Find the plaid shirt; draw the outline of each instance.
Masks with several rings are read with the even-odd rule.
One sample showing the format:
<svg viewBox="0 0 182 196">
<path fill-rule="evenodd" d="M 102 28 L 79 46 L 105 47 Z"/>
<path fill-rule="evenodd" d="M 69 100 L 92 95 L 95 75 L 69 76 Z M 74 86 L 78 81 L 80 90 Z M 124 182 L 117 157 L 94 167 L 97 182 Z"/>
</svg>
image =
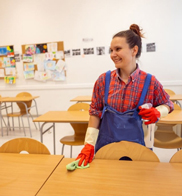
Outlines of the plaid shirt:
<svg viewBox="0 0 182 196">
<path fill-rule="evenodd" d="M 145 80 L 147 73 L 137 68 L 130 76 L 127 84 L 123 82 L 120 76 L 119 77 L 118 69 L 115 70 L 111 72 L 111 77 L 109 91 L 108 100 L 108 104 L 115 109 L 120 112 L 123 112 L 136 108 L 137 105 L 139 101 L 143 88 Z M 170 113 L 174 108 L 173 103 L 170 101 L 169 96 L 164 90 L 162 85 L 161 84 L 155 77 L 156 76 L 152 76 L 148 91 L 146 96 L 144 100 L 144 103 L 151 103 L 154 107 L 165 104 L 169 106 L 170 110 Z M 101 117 L 103 108 L 105 103 L 104 99 L 105 85 L 105 79 L 106 73 L 102 73 L 104 74 L 100 75 L 94 86 L 92 98 L 92 102 L 89 111 L 90 115 L 95 115 L 99 117 Z"/>
</svg>

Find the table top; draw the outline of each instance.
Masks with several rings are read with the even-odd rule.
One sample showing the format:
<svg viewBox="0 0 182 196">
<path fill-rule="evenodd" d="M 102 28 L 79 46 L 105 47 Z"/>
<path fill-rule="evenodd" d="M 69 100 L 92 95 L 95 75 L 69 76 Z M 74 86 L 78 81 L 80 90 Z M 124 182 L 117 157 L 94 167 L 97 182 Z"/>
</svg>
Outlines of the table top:
<svg viewBox="0 0 182 196">
<path fill-rule="evenodd" d="M 182 124 L 182 110 L 175 110 L 173 111 L 165 117 L 160 119 L 158 122 L 158 123 L 173 124 Z"/>
<path fill-rule="evenodd" d="M 54 122 L 71 123 L 88 123 L 89 119 L 89 112 L 87 111 L 50 111 L 46 113 L 33 120 L 35 122 Z"/>
<path fill-rule="evenodd" d="M 57 155 L 31 154 L 18 154 L 4 153 L 0 153 L 0 195 L 10 196 L 14 195 L 15 196 L 30 196 L 35 195 L 51 174 L 53 171 L 63 158 L 63 156 L 61 155 Z"/>
<path fill-rule="evenodd" d="M 92 96 L 90 95 L 86 95 L 88 96 L 78 96 L 70 100 L 72 102 L 91 102 Z M 182 94 L 176 94 L 174 95 L 170 95 L 170 100 L 174 101 L 177 100 L 182 100 Z"/>
<path fill-rule="evenodd" d="M 159 196 L 163 195 L 168 196 L 175 195 L 182 196 L 182 164 L 178 163 L 170 163 L 148 162 L 127 161 L 107 160 L 102 160 L 96 159 L 90 164 L 90 168 L 84 169 L 77 169 L 71 172 L 66 170 L 66 165 L 75 159 L 66 158 L 60 163 L 51 176 L 45 184 L 37 195 L 38 196 L 48 196 L 52 195 L 57 196 L 64 195 L 69 196 L 73 196 L 87 195 L 85 196 L 101 195 L 108 196 L 113 195 L 118 196 L 122 195 L 133 196 L 139 196 L 143 195 L 152 196 Z"/>
<path fill-rule="evenodd" d="M 88 95 L 89 96 L 78 96 L 70 100 L 72 102 L 91 102 L 92 96 Z"/>
<path fill-rule="evenodd" d="M 39 98 L 39 96 L 31 96 L 29 97 L 26 96 L 22 97 L 0 97 L 0 102 L 19 102 L 23 101 L 21 102 L 25 101 L 29 101 L 33 100 L 37 98 Z"/>
<path fill-rule="evenodd" d="M 180 94 L 173 94 L 175 95 L 170 95 L 170 100 L 173 101 L 178 100 L 182 100 L 182 95 Z"/>
</svg>

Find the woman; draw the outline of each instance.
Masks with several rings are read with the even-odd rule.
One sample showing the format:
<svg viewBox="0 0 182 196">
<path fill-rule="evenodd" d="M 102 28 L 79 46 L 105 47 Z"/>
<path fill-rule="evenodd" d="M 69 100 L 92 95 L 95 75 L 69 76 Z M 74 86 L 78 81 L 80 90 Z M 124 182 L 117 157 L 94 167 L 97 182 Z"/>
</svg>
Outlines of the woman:
<svg viewBox="0 0 182 196">
<path fill-rule="evenodd" d="M 116 69 L 110 73 L 110 80 L 107 94 L 106 91 L 106 72 L 100 75 L 94 86 L 91 106 L 89 111 L 90 117 L 85 139 L 85 145 L 81 152 L 76 159 L 80 159 L 78 166 L 80 166 L 84 159 L 84 166 L 91 162 L 93 158 L 96 144 L 96 151 L 101 147 L 109 143 L 123 140 L 123 131 L 117 130 L 117 125 L 120 121 L 115 122 L 116 117 L 112 116 L 112 121 L 109 122 L 110 116 L 102 114 L 110 108 L 115 112 L 124 113 L 128 111 L 138 111 L 137 114 L 141 117 L 139 121 L 141 122 L 141 118 L 147 121 L 146 124 L 156 123 L 160 117 L 164 117 L 173 110 L 173 104 L 169 99 L 169 95 L 164 90 L 162 86 L 155 76 L 151 76 L 148 87 L 143 99 L 143 103 L 139 103 L 147 75 L 145 72 L 140 70 L 136 60 L 140 57 L 142 44 L 141 38 L 143 37 L 141 30 L 137 24 L 131 25 L 129 30 L 119 32 L 113 36 L 110 47 L 110 56 L 115 65 Z M 137 142 L 138 136 L 140 139 L 139 144 L 145 145 L 141 130 L 141 126 L 139 124 L 139 131 L 135 136 L 135 128 L 130 130 L 126 130 L 128 134 L 126 140 Z M 153 107 L 146 109 L 142 109 L 141 105 L 144 103 L 151 103 Z M 116 124 L 116 128 L 112 128 L 112 127 Z M 104 97 L 106 93 L 108 97 Z"/>
</svg>

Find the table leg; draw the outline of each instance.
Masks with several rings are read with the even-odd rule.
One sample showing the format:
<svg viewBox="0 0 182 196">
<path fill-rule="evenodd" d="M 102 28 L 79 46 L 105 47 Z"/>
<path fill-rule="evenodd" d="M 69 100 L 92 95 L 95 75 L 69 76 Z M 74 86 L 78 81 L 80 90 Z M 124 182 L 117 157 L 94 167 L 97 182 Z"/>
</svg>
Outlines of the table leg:
<svg viewBox="0 0 182 196">
<path fill-rule="evenodd" d="M 54 152 L 54 156 L 56 154 L 56 150 L 55 139 L 55 123 L 53 123 L 53 140 Z"/>
<path fill-rule="evenodd" d="M 48 122 L 44 122 L 41 127 L 40 130 L 40 139 L 42 144 L 43 142 L 43 134 L 50 130 L 52 127 L 53 129 L 53 146 L 54 154 L 56 154 L 56 150 L 55 139 L 55 123 L 54 123 L 44 131 L 43 130 L 44 125 Z"/>
</svg>

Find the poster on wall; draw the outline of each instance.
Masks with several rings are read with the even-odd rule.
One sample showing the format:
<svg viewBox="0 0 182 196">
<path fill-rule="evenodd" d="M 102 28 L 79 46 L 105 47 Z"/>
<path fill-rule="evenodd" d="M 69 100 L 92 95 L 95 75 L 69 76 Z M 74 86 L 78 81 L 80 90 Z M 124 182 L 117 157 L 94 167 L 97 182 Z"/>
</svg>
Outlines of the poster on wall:
<svg viewBox="0 0 182 196">
<path fill-rule="evenodd" d="M 83 54 L 85 55 L 89 55 L 94 54 L 94 48 L 83 48 Z"/>
<path fill-rule="evenodd" d="M 45 44 L 36 44 L 36 54 L 45 53 L 47 52 L 47 43 L 43 43 Z"/>
<path fill-rule="evenodd" d="M 7 47 L 0 47 L 0 56 L 7 55 Z"/>
<path fill-rule="evenodd" d="M 30 55 L 32 55 L 36 53 L 36 45 L 25 45 L 25 54 Z"/>
</svg>

